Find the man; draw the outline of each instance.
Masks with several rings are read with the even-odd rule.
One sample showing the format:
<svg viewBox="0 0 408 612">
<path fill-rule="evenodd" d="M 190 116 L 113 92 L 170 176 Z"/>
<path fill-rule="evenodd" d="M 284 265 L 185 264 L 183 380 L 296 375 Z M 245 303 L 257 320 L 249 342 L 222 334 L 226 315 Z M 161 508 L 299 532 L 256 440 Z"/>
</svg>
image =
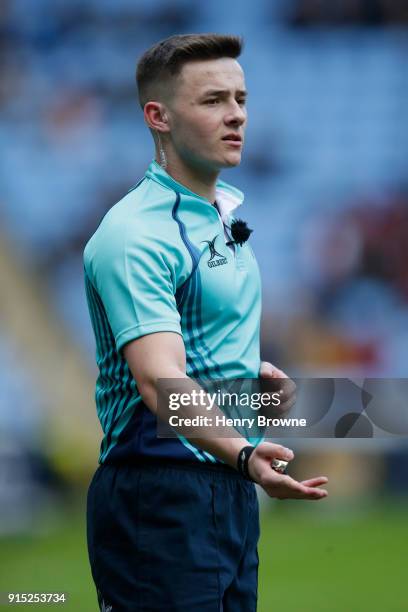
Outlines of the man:
<svg viewBox="0 0 408 612">
<path fill-rule="evenodd" d="M 88 544 L 91 565 L 101 609 L 132 611 L 250 612 L 256 609 L 257 577 L 258 506 L 254 482 L 258 482 L 271 497 L 321 499 L 328 493 L 319 487 L 328 480 L 322 476 L 301 483 L 270 468 L 274 459 L 291 461 L 293 451 L 265 441 L 254 448 L 245 438 L 226 429 L 223 438 L 212 436 L 204 426 L 195 430 L 195 437 L 158 438 L 156 430 L 158 379 L 172 379 L 183 388 L 199 389 L 196 379 L 224 379 L 285 376 L 270 364 L 261 363 L 259 353 L 260 281 L 256 262 L 249 244 L 229 234 L 233 210 L 243 202 L 241 192 L 217 178 L 221 169 L 240 164 L 247 115 L 244 74 L 237 60 L 241 50 L 240 38 L 215 35 L 172 36 L 149 49 L 139 61 L 137 73 L 138 93 L 144 116 L 155 142 L 156 156 L 142 180 L 118 203 L 110 209 L 86 247 L 84 257 L 87 298 L 96 339 L 99 374 L 96 390 L 97 411 L 104 432 L 99 465 L 88 494 Z"/>
</svg>

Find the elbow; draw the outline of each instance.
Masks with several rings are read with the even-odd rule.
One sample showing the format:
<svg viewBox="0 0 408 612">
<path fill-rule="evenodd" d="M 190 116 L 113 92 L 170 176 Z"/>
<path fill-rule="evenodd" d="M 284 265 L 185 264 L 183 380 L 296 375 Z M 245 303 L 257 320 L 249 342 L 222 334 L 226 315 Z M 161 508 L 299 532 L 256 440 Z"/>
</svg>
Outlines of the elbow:
<svg viewBox="0 0 408 612">
<path fill-rule="evenodd" d="M 158 398 L 161 396 L 167 399 L 168 393 L 168 387 L 165 383 L 173 379 L 186 379 L 186 373 L 176 368 L 164 369 L 159 378 L 157 373 L 154 375 L 144 376 L 140 381 L 136 380 L 138 389 L 139 392 L 143 401 L 155 415 L 157 414 L 158 408 Z"/>
<path fill-rule="evenodd" d="M 137 385 L 138 391 L 145 405 L 155 414 L 157 413 L 157 384 L 155 384 L 153 380 L 145 380 L 141 381 L 136 381 Z"/>
</svg>

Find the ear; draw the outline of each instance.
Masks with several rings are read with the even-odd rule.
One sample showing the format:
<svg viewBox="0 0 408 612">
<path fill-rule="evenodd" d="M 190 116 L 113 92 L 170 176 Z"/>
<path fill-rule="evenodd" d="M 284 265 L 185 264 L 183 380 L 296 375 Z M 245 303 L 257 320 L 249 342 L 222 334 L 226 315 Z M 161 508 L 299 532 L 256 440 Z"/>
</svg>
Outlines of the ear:
<svg viewBox="0 0 408 612">
<path fill-rule="evenodd" d="M 170 128 L 168 122 L 168 117 L 164 105 L 158 102 L 150 101 L 145 104 L 144 109 L 144 117 L 145 121 L 150 128 L 157 131 L 162 133 L 166 133 L 170 131 Z"/>
</svg>

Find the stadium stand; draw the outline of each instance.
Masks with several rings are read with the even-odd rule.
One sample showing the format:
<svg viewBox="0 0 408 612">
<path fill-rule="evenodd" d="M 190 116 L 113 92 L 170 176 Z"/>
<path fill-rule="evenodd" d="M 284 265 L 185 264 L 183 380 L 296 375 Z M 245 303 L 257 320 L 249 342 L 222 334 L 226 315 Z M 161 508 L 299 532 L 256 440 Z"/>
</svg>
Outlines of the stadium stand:
<svg viewBox="0 0 408 612">
<path fill-rule="evenodd" d="M 392 261 L 406 261 L 405 243 L 397 229 L 406 228 L 408 136 L 408 82 L 406 66 L 408 39 L 401 3 L 393 2 L 385 13 L 377 1 L 377 13 L 367 17 L 357 1 L 350 16 L 324 12 L 324 3 L 295 2 L 263 1 L 255 3 L 235 0 L 233 12 L 229 1 L 193 4 L 185 0 L 91 0 L 38 0 L 28 8 L 24 0 L 4 1 L 0 10 L 0 142 L 2 150 L 0 223 L 8 241 L 3 263 L 18 259 L 48 308 L 54 308 L 71 341 L 59 347 L 73 356 L 86 354 L 90 362 L 69 378 L 71 386 L 90 389 L 93 345 L 82 282 L 82 248 L 106 210 L 139 180 L 151 158 L 152 145 L 137 105 L 133 75 L 138 54 L 151 43 L 174 32 L 223 31 L 243 34 L 247 44 L 241 61 L 247 73 L 250 117 L 245 158 L 240 169 L 224 176 L 247 192 L 246 218 L 255 231 L 252 238 L 264 280 L 264 355 L 297 372 L 353 373 L 364 376 L 406 376 L 408 297 L 406 274 L 401 264 L 384 269 L 376 264 L 391 242 L 400 249 Z M 74 404 L 81 412 L 86 391 Z M 322 13 L 309 13 L 311 4 L 320 6 Z M 9 388 L 0 368 L 0 387 Z M 335 235 L 338 239 L 338 251 L 331 250 Z M 50 332 L 50 350 L 58 350 Z"/>
</svg>

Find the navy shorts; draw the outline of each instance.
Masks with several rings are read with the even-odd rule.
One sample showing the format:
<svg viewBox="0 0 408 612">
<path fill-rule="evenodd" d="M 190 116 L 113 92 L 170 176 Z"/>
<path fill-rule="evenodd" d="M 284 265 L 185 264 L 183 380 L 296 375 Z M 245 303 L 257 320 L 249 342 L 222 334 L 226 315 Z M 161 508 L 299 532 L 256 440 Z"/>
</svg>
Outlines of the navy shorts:
<svg viewBox="0 0 408 612">
<path fill-rule="evenodd" d="M 100 609 L 111 612 L 255 612 L 257 605 L 257 592 L 259 520 L 258 503 L 255 486 L 241 477 L 235 470 L 226 466 L 148 464 L 140 465 L 102 465 L 96 471 L 88 491 L 87 524 L 88 549 L 92 573 L 97 591 Z"/>
</svg>

